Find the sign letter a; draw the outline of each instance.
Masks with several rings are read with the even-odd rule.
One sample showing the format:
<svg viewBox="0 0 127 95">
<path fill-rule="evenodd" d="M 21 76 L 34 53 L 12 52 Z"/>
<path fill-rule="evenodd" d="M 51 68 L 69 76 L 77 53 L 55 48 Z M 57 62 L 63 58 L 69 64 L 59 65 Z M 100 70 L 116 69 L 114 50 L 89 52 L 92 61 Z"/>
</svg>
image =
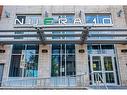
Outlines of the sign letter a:
<svg viewBox="0 0 127 95">
<path fill-rule="evenodd" d="M 76 18 L 74 21 L 74 24 L 82 24 L 82 22 L 80 18 Z"/>
</svg>

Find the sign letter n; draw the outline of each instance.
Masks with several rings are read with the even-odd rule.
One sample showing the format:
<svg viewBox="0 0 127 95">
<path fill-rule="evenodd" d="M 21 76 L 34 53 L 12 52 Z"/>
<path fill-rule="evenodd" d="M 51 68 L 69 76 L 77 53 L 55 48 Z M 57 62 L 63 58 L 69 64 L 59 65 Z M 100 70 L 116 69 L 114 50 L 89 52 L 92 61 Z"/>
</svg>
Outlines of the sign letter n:
<svg viewBox="0 0 127 95">
<path fill-rule="evenodd" d="M 17 17 L 15 20 L 15 24 L 18 24 L 23 25 L 24 24 L 24 20 L 23 17 L 20 21 Z"/>
</svg>

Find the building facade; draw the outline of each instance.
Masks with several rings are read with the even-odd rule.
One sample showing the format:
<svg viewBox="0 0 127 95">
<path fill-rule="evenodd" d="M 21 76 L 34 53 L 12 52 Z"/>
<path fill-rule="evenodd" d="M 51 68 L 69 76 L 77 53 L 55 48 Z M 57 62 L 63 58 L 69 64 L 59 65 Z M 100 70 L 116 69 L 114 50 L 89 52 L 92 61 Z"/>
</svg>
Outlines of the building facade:
<svg viewBox="0 0 127 95">
<path fill-rule="evenodd" d="M 52 32 L 52 29 L 49 33 L 56 35 L 56 36 L 50 36 L 46 38 L 57 42 L 53 43 L 28 43 L 22 42 L 10 44 L 9 41 L 19 40 L 23 41 L 29 39 L 33 40 L 37 37 L 30 37 L 14 36 L 14 38 L 2 36 L 5 32 L 1 32 L 0 35 L 1 44 L 0 47 L 0 81 L 2 87 L 22 87 L 26 86 L 43 87 L 75 87 L 106 86 L 104 87 L 111 86 L 127 86 L 127 47 L 126 43 L 114 43 L 114 38 L 121 40 L 126 39 L 126 36 L 123 37 L 114 37 L 110 36 L 100 37 L 96 36 L 92 38 L 88 36 L 87 39 L 98 40 L 103 43 L 99 43 L 90 42 L 81 44 L 73 43 L 73 40 L 80 38 L 77 36 L 57 36 L 58 35 L 65 35 L 67 34 L 72 35 L 78 33 L 78 29 L 76 32 L 74 27 L 69 27 L 75 31 L 72 32 L 71 30 L 65 31 L 60 28 L 58 28 L 60 24 L 60 26 L 65 26 L 73 25 L 75 26 L 79 24 L 96 28 L 103 28 L 107 29 L 112 28 L 127 28 L 126 17 L 126 6 L 2 6 L 0 9 L 0 17 L 1 15 L 0 24 L 0 30 L 16 30 L 10 33 L 6 31 L 6 36 L 11 34 L 18 35 L 25 35 L 29 34 L 28 29 L 33 29 L 34 26 L 40 27 L 44 25 L 50 26 L 59 25 L 56 27 L 56 31 Z M 101 34 L 101 32 L 94 31 L 88 34 Z M 103 40 L 107 41 L 108 38 L 112 42 L 103 42 Z M 23 29 L 27 31 L 16 32 L 17 29 L 19 31 Z M 59 41 L 69 40 L 69 43 Z M 111 30 L 102 32 L 106 34 Z M 118 34 L 115 30 L 113 34 Z M 126 31 L 124 31 L 125 34 L 126 35 Z M 8 42 L 4 43 L 1 42 Z"/>
</svg>

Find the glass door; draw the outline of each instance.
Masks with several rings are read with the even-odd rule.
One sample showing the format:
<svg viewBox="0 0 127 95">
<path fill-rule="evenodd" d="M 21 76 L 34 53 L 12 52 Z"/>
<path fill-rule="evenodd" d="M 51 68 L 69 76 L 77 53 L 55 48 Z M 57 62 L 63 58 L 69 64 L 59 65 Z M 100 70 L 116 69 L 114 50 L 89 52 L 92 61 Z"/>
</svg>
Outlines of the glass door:
<svg viewBox="0 0 127 95">
<path fill-rule="evenodd" d="M 116 80 L 115 75 L 116 77 L 115 72 L 114 61 L 113 57 L 109 56 L 103 56 L 104 67 L 105 79 L 106 83 L 108 84 L 112 84 L 116 82 Z"/>
<path fill-rule="evenodd" d="M 114 64 L 115 66 L 114 61 L 114 57 L 113 56 L 101 55 L 102 56 L 98 55 L 93 55 L 90 57 L 91 63 L 91 68 L 92 74 L 91 72 L 92 80 L 93 85 L 94 84 L 98 82 L 98 83 L 103 84 L 103 83 L 110 84 L 116 84 L 116 79 L 115 68 Z"/>
<path fill-rule="evenodd" d="M 102 83 L 102 81 L 101 81 L 103 78 L 103 74 L 102 76 L 103 72 L 102 69 L 103 69 L 101 56 L 91 56 L 91 66 L 92 74 L 91 72 L 92 79 L 92 83 L 94 83 L 98 82 Z M 98 77 L 98 73 L 100 76 L 101 77 Z M 102 79 L 101 80 L 101 78 L 102 78 Z"/>
</svg>

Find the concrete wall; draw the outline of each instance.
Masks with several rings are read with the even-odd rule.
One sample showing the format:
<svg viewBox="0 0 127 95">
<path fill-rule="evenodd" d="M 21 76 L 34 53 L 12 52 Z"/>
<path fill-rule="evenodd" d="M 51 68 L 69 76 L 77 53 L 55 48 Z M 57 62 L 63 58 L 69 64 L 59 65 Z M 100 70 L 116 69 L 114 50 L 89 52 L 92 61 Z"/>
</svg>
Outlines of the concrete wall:
<svg viewBox="0 0 127 95">
<path fill-rule="evenodd" d="M 4 45 L 0 46 L 0 48 L 1 48 L 5 50 L 5 53 L 0 53 L 0 64 L 4 64 L 3 78 L 3 80 L 7 79 L 9 74 L 9 70 L 11 57 L 12 47 L 11 45 Z"/>
</svg>

